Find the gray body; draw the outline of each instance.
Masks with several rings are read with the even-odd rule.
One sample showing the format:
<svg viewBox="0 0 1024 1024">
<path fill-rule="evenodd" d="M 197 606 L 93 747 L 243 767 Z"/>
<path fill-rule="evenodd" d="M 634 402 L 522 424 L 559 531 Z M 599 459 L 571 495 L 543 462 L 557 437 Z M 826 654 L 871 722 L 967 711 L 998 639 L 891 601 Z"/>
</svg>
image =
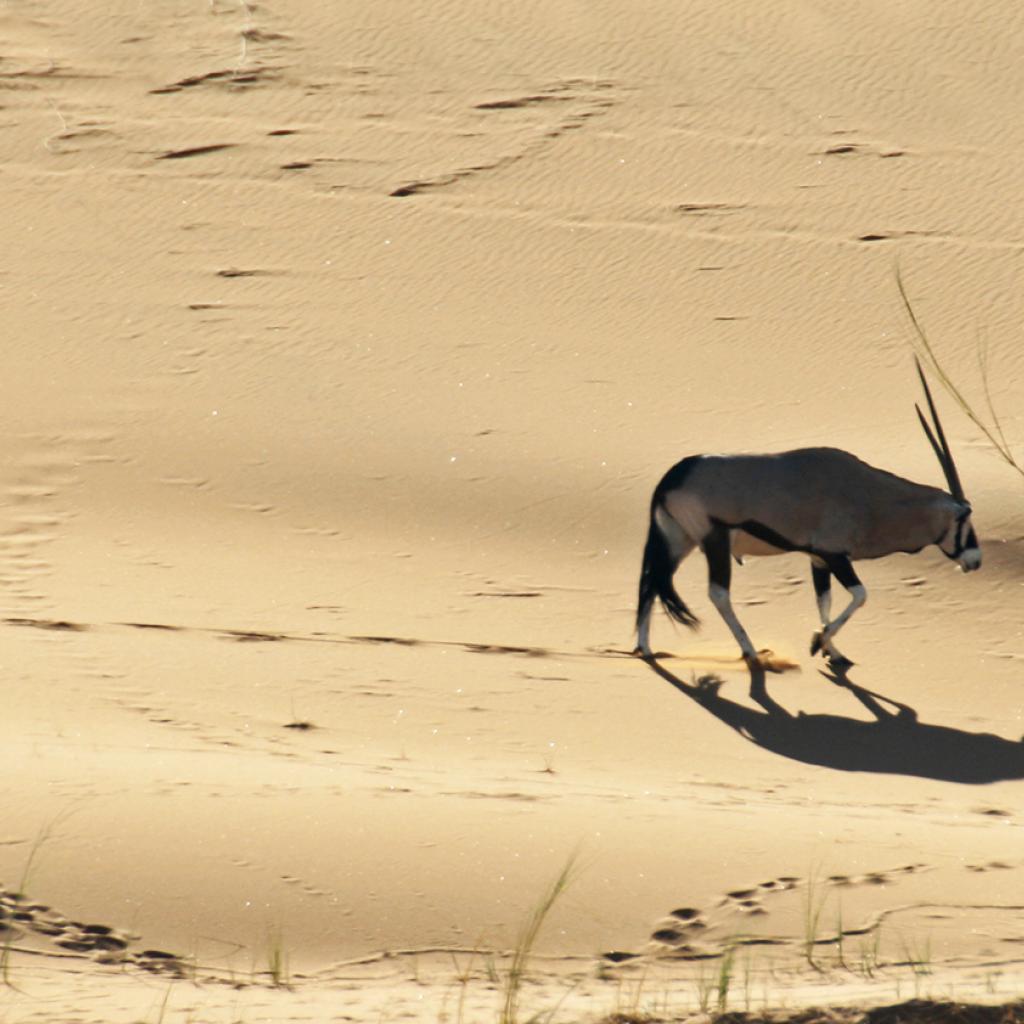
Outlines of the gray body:
<svg viewBox="0 0 1024 1024">
<path fill-rule="evenodd" d="M 851 454 L 835 448 L 809 448 L 768 455 L 698 456 L 681 487 L 665 491 L 664 509 L 697 543 L 708 533 L 713 518 L 734 529 L 733 554 L 772 554 L 787 550 L 842 554 L 854 560 L 879 558 L 897 551 L 914 552 L 938 541 L 961 504 L 940 488 L 918 484 L 869 465 Z M 777 547 L 741 529 L 744 523 L 757 524 L 788 542 Z"/>
</svg>

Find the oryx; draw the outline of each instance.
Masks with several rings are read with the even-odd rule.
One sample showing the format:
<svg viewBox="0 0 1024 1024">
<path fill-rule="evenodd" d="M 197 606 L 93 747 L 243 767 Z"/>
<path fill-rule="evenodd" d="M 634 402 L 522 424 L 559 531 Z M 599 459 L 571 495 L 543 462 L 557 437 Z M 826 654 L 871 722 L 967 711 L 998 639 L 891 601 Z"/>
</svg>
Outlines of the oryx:
<svg viewBox="0 0 1024 1024">
<path fill-rule="evenodd" d="M 942 468 L 950 491 L 918 484 L 869 465 L 844 450 L 820 447 L 757 455 L 700 455 L 683 459 L 665 474 L 652 494 L 649 529 L 640 576 L 637 620 L 639 656 L 652 657 L 648 638 L 653 601 L 658 597 L 669 616 L 693 628 L 699 622 L 675 590 L 672 577 L 681 561 L 699 545 L 708 562 L 709 597 L 733 633 L 747 662 L 757 662 L 755 647 L 733 611 L 729 593 L 732 555 L 741 563 L 743 555 L 773 555 L 796 550 L 809 554 L 822 629 L 813 635 L 810 650 L 838 663 L 850 664 L 836 649 L 832 640 L 866 598 L 866 591 L 850 563 L 900 552 L 916 552 L 934 543 L 965 572 L 980 568 L 981 554 L 971 520 L 971 507 L 966 498 L 920 363 L 916 363 L 935 431 L 915 404 L 922 426 Z M 850 604 L 834 619 L 829 619 L 832 575 L 851 594 Z"/>
</svg>

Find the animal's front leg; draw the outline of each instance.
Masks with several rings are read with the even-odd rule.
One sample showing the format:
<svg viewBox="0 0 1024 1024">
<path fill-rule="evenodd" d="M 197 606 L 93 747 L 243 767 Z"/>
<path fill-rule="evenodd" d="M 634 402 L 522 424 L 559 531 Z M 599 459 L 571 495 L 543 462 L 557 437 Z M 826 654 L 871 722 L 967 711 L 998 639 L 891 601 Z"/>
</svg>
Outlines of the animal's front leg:
<svg viewBox="0 0 1024 1024">
<path fill-rule="evenodd" d="M 823 629 L 812 636 L 811 655 L 816 654 L 820 650 L 833 664 L 849 666 L 852 662 L 838 651 L 831 640 L 866 600 L 866 590 L 855 573 L 848 557 L 844 556 L 831 556 L 827 558 L 815 559 L 812 563 L 812 575 Z M 831 602 L 830 579 L 833 574 L 851 595 L 851 602 L 836 619 L 830 621 L 829 617 Z"/>
<path fill-rule="evenodd" d="M 813 634 L 811 642 L 811 655 L 820 652 L 831 661 L 840 664 L 853 664 L 838 651 L 829 639 L 823 641 L 823 634 L 830 622 L 831 598 L 831 582 L 832 572 L 824 561 L 812 555 L 812 578 L 822 630 Z"/>
<path fill-rule="evenodd" d="M 710 599 L 730 629 L 741 649 L 744 658 L 749 662 L 757 662 L 758 656 L 748 635 L 738 620 L 732 608 L 729 590 L 731 580 L 730 541 L 728 529 L 720 525 L 715 525 L 702 543 L 703 550 L 708 563 L 709 579 L 708 595 Z"/>
</svg>

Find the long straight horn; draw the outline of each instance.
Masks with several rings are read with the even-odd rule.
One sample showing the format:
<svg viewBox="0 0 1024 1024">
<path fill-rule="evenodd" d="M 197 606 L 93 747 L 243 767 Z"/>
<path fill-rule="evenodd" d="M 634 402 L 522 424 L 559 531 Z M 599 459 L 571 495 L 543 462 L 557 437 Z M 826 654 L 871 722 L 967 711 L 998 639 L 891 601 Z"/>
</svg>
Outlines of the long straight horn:
<svg viewBox="0 0 1024 1024">
<path fill-rule="evenodd" d="M 915 355 L 915 363 L 924 391 L 935 430 L 934 434 L 919 406 L 915 403 L 915 408 L 922 426 L 940 463 L 953 497 L 961 501 L 965 500 L 963 489 L 952 455 L 933 401 L 925 375 L 919 359 Z"/>
</svg>

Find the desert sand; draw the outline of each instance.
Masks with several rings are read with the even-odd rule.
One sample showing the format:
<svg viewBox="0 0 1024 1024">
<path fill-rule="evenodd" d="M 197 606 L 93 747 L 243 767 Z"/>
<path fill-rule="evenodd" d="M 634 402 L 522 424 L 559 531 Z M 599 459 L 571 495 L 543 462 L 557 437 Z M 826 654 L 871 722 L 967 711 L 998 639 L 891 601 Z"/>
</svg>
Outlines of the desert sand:
<svg viewBox="0 0 1024 1024">
<path fill-rule="evenodd" d="M 629 656 L 650 492 L 666 468 L 688 454 L 834 445 L 911 479 L 940 486 L 941 472 L 915 420 L 914 336 L 895 284 L 896 265 L 941 363 L 991 422 L 978 352 L 986 352 L 991 403 L 1017 461 L 1024 459 L 1024 76 L 1024 24 L 1014 3 L 772 4 L 401 2 L 13 2 L 0 15 L 4 350 L 0 487 L 0 662 L 3 672 L 0 904 L 3 1022 L 499 1021 L 521 930 L 567 864 L 571 879 L 544 922 L 518 998 L 521 1020 L 592 1021 L 614 1012 L 684 1017 L 704 1010 L 876 1005 L 914 997 L 999 1002 L 1024 992 L 1024 482 L 936 382 L 935 392 L 984 545 L 983 570 L 962 576 L 935 548 L 860 565 L 870 599 L 841 638 L 856 667 L 838 678 L 807 650 L 818 619 L 805 556 L 752 560 L 733 574 L 736 610 L 756 641 L 795 667 L 766 677 L 763 701 L 707 595 L 703 559 L 687 560 L 676 583 L 704 624 L 695 634 L 655 617 L 656 665 Z"/>
</svg>

